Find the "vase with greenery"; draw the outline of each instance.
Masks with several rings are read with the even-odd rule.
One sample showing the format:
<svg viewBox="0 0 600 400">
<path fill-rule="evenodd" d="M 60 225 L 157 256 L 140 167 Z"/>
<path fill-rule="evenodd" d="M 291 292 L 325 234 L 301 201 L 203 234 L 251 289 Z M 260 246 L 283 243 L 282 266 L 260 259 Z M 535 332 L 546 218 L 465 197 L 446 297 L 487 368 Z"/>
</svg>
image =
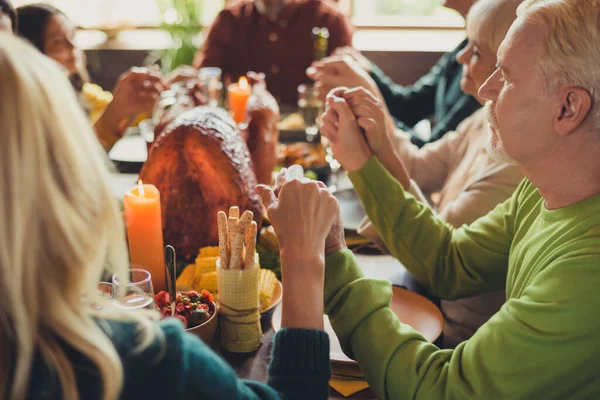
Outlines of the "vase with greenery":
<svg viewBox="0 0 600 400">
<path fill-rule="evenodd" d="M 182 65 L 191 65 L 197 48 L 196 41 L 202 30 L 202 0 L 156 0 L 161 14 L 161 28 L 169 33 L 173 43 L 173 47 L 160 51 L 157 55 L 160 60 L 161 68 L 163 72 L 168 73 Z"/>
</svg>

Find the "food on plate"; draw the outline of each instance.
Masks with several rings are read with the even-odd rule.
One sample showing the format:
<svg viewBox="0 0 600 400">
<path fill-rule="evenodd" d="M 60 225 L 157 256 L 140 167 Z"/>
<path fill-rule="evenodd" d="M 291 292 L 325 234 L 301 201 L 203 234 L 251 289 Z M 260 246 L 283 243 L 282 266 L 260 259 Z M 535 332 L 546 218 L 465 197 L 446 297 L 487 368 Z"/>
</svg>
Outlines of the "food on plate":
<svg viewBox="0 0 600 400">
<path fill-rule="evenodd" d="M 141 180 L 155 185 L 160 190 L 163 226 L 164 241 L 174 246 L 179 257 L 188 262 L 193 262 L 199 248 L 218 245 L 219 240 L 216 217 L 218 211 L 234 205 L 252 211 L 258 227 L 262 226 L 262 207 L 259 196 L 254 191 L 257 183 L 249 151 L 234 122 L 224 109 L 204 106 L 192 109 L 180 115 L 166 127 L 156 140 L 140 174 Z"/>
<path fill-rule="evenodd" d="M 194 289 L 200 291 L 204 289 L 212 293 L 215 298 L 218 293 L 218 277 L 216 269 L 216 261 L 219 257 L 219 247 L 213 246 L 200 248 L 195 263 L 187 265 L 180 274 L 176 282 L 177 287 Z M 264 260 L 266 261 L 267 265 L 272 264 L 276 266 L 273 270 L 269 269 L 259 269 L 259 298 L 261 311 L 271 305 L 278 280 L 279 266 L 278 245 L 272 226 L 261 230 L 261 244 L 256 244 L 256 250 L 259 254 L 260 264 L 261 268 Z M 233 210 L 233 215 L 239 215 L 239 211 Z M 265 252 L 264 259 L 261 251 Z"/>
<path fill-rule="evenodd" d="M 264 269 L 260 269 L 259 274 L 259 298 L 260 306 L 261 310 L 265 309 L 271 304 L 276 287 L 277 283 L 277 279 L 275 274 L 272 271 Z"/>
<path fill-rule="evenodd" d="M 300 113 L 292 113 L 286 117 L 278 123 L 278 128 L 281 130 L 300 130 L 305 129 L 305 125 L 303 117 Z"/>
<path fill-rule="evenodd" d="M 278 152 L 278 165 L 288 168 L 296 163 L 304 168 L 313 168 L 327 165 L 325 149 L 321 143 L 297 142 L 299 143 L 287 144 L 280 144 Z"/>
<path fill-rule="evenodd" d="M 191 290 L 184 293 L 178 293 L 175 306 L 175 317 L 179 318 L 183 322 L 185 327 L 189 329 L 201 324 L 209 320 L 215 312 L 215 305 L 213 296 L 208 290 L 201 290 L 199 291 Z M 156 306 L 161 312 L 163 318 L 171 317 L 171 301 L 168 292 L 161 291 L 155 295 L 155 302 Z"/>
</svg>

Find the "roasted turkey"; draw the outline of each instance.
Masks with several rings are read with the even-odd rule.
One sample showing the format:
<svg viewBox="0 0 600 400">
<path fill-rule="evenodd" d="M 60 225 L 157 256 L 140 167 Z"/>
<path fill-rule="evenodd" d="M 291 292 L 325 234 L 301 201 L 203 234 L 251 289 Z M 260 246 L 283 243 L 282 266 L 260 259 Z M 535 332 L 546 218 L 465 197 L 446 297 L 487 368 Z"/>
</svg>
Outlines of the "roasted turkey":
<svg viewBox="0 0 600 400">
<path fill-rule="evenodd" d="M 216 107 L 200 106 L 185 112 L 174 119 L 155 140 L 148 158 L 140 173 L 140 177 L 144 183 L 154 184 L 161 192 L 161 200 L 164 242 L 174 246 L 180 259 L 193 261 L 201 247 L 218 244 L 218 238 L 216 217 L 219 210 L 227 211 L 231 206 L 239 206 L 241 210 L 251 210 L 260 228 L 262 221 L 262 208 L 259 196 L 254 191 L 257 182 L 248 148 L 234 122 L 225 110 Z"/>
</svg>

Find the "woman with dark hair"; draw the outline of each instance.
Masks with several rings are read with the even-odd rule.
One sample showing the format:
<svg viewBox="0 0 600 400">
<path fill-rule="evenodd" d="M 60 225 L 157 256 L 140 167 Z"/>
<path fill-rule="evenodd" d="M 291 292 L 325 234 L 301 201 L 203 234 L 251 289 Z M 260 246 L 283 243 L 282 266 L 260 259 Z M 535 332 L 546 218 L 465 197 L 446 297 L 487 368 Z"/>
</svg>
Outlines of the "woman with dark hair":
<svg viewBox="0 0 600 400">
<path fill-rule="evenodd" d="M 76 26 L 62 11 L 48 4 L 30 4 L 18 8 L 18 34 L 29 41 L 41 52 L 59 63 L 66 71 L 84 106 L 88 111 L 99 139 L 106 151 L 110 150 L 136 118 L 143 114 L 150 115 L 159 96 L 164 87 L 160 73 L 146 68 L 133 68 L 123 74 L 119 79 L 112 95 L 102 94 L 105 101 L 98 101 L 93 94 L 101 89 L 90 83 L 86 67 L 84 51 L 75 43 Z"/>
<path fill-rule="evenodd" d="M 9 0 L 0 0 L 0 31 L 10 32 L 17 33 L 17 18 L 16 11 L 12 4 Z"/>
</svg>

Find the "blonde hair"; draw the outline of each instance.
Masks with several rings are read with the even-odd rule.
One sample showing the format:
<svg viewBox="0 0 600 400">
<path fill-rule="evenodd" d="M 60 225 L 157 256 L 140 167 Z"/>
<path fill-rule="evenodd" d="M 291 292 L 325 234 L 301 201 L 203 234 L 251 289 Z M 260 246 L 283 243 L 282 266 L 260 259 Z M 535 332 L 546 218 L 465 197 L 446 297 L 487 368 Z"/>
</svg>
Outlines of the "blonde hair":
<svg viewBox="0 0 600 400">
<path fill-rule="evenodd" d="M 476 36 L 488 46 L 492 53 L 496 54 L 510 27 L 517 17 L 516 11 L 522 0 L 478 0 L 471 8 L 467 16 L 467 25 L 476 24 Z"/>
<path fill-rule="evenodd" d="M 113 343 L 94 317 L 135 321 L 143 332 L 142 345 L 150 343 L 154 334 L 147 317 L 129 314 L 104 300 L 96 288 L 103 272 L 126 272 L 128 263 L 123 224 L 116 199 L 111 191 L 106 156 L 95 136 L 89 121 L 80 108 L 67 77 L 57 64 L 20 39 L 0 33 L 0 100 L 0 174 L 2 185 L 0 200 L 0 286 L 0 368 L 0 398 L 21 399 L 26 398 L 34 355 L 38 350 L 49 368 L 57 373 L 64 398 L 75 399 L 79 398 L 75 380 L 75 372 L 63 348 L 64 342 L 94 363 L 101 379 L 104 399 L 119 398 L 123 383 L 123 365 Z M 104 308 L 100 312 L 82 301 L 82 293 Z"/>
<path fill-rule="evenodd" d="M 591 95 L 593 104 L 589 115 L 597 132 L 600 127 L 600 110 L 598 106 L 600 98 L 600 79 L 598 75 L 598 67 L 600 63 L 600 0 L 525 0 L 518 10 L 518 17 L 529 22 L 544 27 L 548 33 L 548 38 L 545 42 L 546 51 L 540 64 L 540 68 L 546 80 L 547 89 L 548 93 L 555 93 L 561 86 L 572 85 L 586 89 Z"/>
</svg>

